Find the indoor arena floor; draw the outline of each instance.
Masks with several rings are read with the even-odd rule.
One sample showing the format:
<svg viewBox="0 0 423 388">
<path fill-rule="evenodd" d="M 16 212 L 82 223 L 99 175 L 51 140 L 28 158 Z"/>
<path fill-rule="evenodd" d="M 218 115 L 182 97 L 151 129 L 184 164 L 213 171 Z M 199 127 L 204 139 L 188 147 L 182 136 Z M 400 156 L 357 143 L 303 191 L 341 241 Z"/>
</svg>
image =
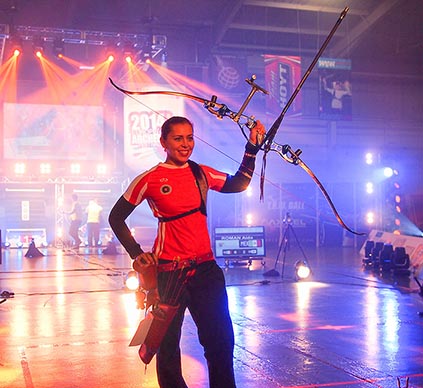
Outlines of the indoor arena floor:
<svg viewBox="0 0 423 388">
<path fill-rule="evenodd" d="M 269 250 L 264 261 L 219 263 L 225 271 L 236 342 L 234 360 L 238 388 L 320 387 L 423 387 L 423 299 L 419 294 L 419 288 L 413 278 L 384 278 L 363 269 L 357 247 L 305 248 L 305 254 L 312 270 L 312 278 L 307 281 L 294 281 L 293 265 L 302 256 L 292 248 L 275 264 L 275 255 Z M 0 388 L 103 388 L 158 387 L 155 371 L 155 357 L 146 368 L 138 356 L 138 347 L 128 347 L 129 342 L 145 312 L 136 308 L 134 293 L 126 290 L 123 285 L 131 263 L 126 254 L 106 255 L 101 248 L 81 248 L 77 251 L 50 248 L 41 250 L 45 256 L 27 259 L 25 249 L 3 249 L 0 271 L 0 286 L 3 296 L 0 306 Z M 183 330 L 182 346 L 184 375 L 189 388 L 208 388 L 206 365 L 191 317 L 187 314 Z M 271 269 L 276 269 L 276 276 L 264 276 Z"/>
</svg>

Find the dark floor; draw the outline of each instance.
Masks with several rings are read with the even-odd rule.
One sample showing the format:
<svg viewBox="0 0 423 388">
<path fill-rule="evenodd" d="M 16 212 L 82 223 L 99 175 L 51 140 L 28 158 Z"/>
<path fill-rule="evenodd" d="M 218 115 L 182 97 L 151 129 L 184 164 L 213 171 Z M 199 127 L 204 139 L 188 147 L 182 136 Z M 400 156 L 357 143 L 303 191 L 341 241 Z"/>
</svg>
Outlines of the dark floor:
<svg viewBox="0 0 423 388">
<path fill-rule="evenodd" d="M 423 317 L 419 314 L 423 309 L 423 300 L 413 279 L 384 279 L 363 270 L 357 248 L 334 248 L 306 249 L 306 255 L 313 271 L 312 281 L 295 282 L 293 274 L 293 264 L 300 257 L 294 248 L 287 253 L 284 268 L 281 260 L 275 265 L 275 255 L 269 250 L 264 265 L 258 260 L 247 266 L 245 262 L 221 264 L 225 271 L 236 338 L 235 363 L 238 388 L 315 387 L 406 387 L 423 387 Z M 46 256 L 37 258 L 24 258 L 25 250 L 12 249 L 4 250 L 0 267 L 0 291 L 14 292 L 14 297 L 0 304 L 0 388 L 15 388 L 158 387 L 155 374 L 155 358 L 146 369 L 138 357 L 138 348 L 127 346 L 145 311 L 136 309 L 134 294 L 123 289 L 124 278 L 130 267 L 130 261 L 125 254 L 103 255 L 101 249 L 80 248 L 79 253 L 50 248 L 42 251 Z M 187 314 L 182 341 L 184 374 L 190 388 L 208 388 L 206 367 L 191 318 Z M 263 276 L 275 267 L 281 276 Z"/>
</svg>

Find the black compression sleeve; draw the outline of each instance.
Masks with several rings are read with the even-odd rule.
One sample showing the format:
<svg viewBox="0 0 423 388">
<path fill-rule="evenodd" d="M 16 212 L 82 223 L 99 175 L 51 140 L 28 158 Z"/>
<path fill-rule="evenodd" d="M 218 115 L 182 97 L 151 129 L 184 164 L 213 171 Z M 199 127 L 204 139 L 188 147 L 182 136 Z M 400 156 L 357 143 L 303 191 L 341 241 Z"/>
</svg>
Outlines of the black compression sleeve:
<svg viewBox="0 0 423 388">
<path fill-rule="evenodd" d="M 132 235 L 130 230 L 127 225 L 125 221 L 130 214 L 132 213 L 136 206 L 135 206 L 130 203 L 122 196 L 121 196 L 113 207 L 109 215 L 108 220 L 112 230 L 122 245 L 128 253 L 133 260 L 140 254 L 144 252 L 143 251 Z"/>
<path fill-rule="evenodd" d="M 224 185 L 220 192 L 225 193 L 234 193 L 244 191 L 248 186 L 252 178 L 254 171 L 255 167 L 256 155 L 260 148 L 248 142 L 245 148 L 243 159 L 241 163 L 237 172 L 233 175 L 228 175 Z"/>
</svg>

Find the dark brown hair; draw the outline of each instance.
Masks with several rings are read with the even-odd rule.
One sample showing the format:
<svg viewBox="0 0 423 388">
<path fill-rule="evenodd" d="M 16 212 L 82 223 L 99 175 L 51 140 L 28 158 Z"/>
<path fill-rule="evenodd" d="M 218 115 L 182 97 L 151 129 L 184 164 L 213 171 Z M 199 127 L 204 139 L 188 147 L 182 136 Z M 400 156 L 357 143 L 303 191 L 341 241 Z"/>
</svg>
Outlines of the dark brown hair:
<svg viewBox="0 0 423 388">
<path fill-rule="evenodd" d="M 162 126 L 161 129 L 161 137 L 165 140 L 172 129 L 173 125 L 178 124 L 188 124 L 194 129 L 192 122 L 187 119 L 187 118 L 179 116 L 173 116 L 165 121 Z"/>
</svg>

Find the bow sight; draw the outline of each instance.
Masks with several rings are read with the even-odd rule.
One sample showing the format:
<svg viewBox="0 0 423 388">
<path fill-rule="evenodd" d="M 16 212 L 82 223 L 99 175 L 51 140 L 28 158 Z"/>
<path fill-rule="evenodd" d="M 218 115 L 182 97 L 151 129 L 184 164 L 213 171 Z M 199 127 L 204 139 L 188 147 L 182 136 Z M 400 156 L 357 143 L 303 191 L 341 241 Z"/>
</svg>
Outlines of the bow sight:
<svg viewBox="0 0 423 388">
<path fill-rule="evenodd" d="M 259 91 L 265 94 L 269 94 L 269 92 L 254 82 L 256 79 L 256 75 L 252 75 L 250 79 L 245 80 L 251 87 L 250 92 L 238 111 L 239 112 L 235 112 L 231 110 L 224 104 L 217 103 L 217 96 L 213 95 L 210 100 L 205 100 L 204 105 L 205 108 L 219 119 L 221 119 L 224 117 L 228 117 L 240 126 L 240 129 L 244 125 L 250 130 L 257 124 L 253 116 L 247 116 L 243 114 L 244 111 L 254 95 L 258 91 Z M 244 119 L 244 121 L 240 123 L 240 119 Z M 245 137 L 247 137 L 243 131 L 242 131 Z"/>
</svg>

